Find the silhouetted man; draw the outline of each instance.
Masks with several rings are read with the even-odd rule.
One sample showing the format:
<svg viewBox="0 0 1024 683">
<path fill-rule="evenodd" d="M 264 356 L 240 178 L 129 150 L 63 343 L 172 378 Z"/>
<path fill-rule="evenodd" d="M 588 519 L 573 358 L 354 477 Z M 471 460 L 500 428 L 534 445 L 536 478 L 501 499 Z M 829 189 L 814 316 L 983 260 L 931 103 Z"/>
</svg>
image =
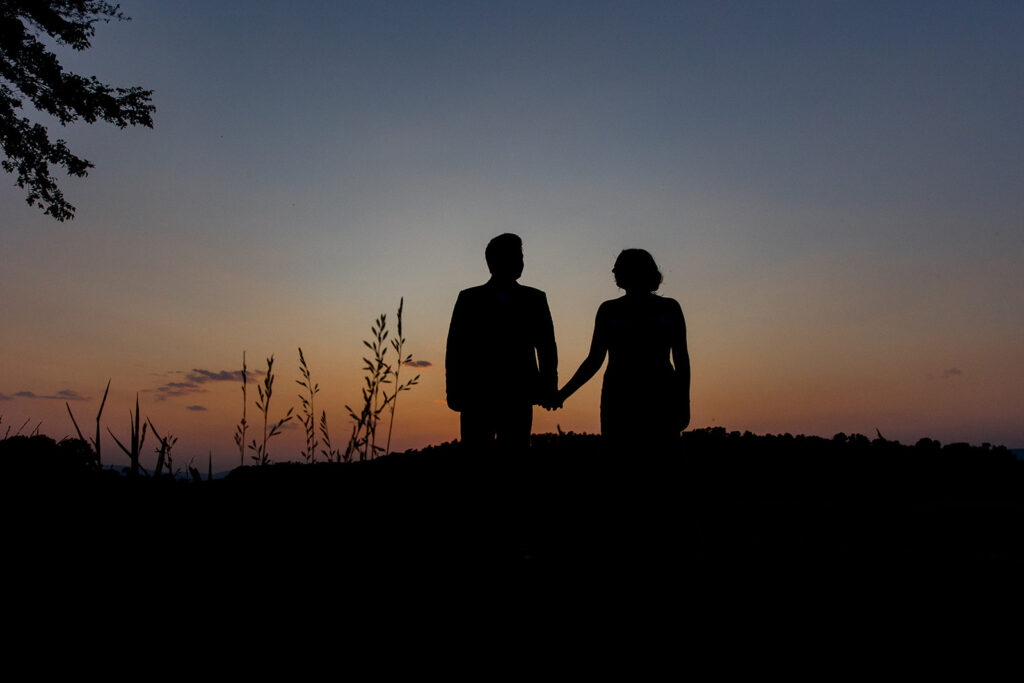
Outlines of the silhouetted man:
<svg viewBox="0 0 1024 683">
<path fill-rule="evenodd" d="M 461 291 L 454 308 L 447 341 L 446 360 L 447 401 L 450 408 L 461 413 L 461 437 L 464 444 L 474 449 L 498 447 L 502 450 L 521 450 L 529 445 L 534 404 L 550 404 L 557 389 L 557 353 L 552 320 L 544 292 L 517 283 L 524 266 L 521 238 L 507 233 L 491 239 L 484 253 L 492 277 L 486 284 Z"/>
</svg>

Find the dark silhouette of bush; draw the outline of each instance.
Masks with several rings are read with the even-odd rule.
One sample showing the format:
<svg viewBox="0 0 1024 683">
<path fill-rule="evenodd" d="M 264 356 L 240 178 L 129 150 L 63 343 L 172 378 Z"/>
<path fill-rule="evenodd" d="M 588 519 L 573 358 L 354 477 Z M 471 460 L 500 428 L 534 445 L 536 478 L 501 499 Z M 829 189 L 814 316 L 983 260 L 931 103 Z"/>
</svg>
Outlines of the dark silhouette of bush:
<svg viewBox="0 0 1024 683">
<path fill-rule="evenodd" d="M 25 477 L 39 478 L 76 476 L 99 469 L 95 453 L 88 443 L 80 439 L 67 439 L 57 442 L 45 435 L 15 436 L 0 441 L 0 471 L 6 477 L 15 477 L 21 479 Z"/>
</svg>

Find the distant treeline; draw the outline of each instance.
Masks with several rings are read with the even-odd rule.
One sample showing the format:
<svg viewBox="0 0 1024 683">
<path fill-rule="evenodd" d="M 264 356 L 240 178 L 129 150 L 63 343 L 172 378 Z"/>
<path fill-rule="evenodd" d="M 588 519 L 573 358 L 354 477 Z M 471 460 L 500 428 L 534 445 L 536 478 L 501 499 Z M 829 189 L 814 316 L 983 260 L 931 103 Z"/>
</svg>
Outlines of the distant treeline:
<svg viewBox="0 0 1024 683">
<path fill-rule="evenodd" d="M 943 445 L 937 440 L 922 437 L 912 446 L 878 436 L 872 439 L 862 434 L 839 433 L 830 439 L 814 436 L 783 434 L 756 435 L 750 432 L 728 431 L 722 427 L 694 429 L 682 435 L 679 457 L 688 460 L 712 458 L 716 460 L 749 459 L 759 462 L 767 458 L 776 459 L 777 463 L 807 464 L 804 459 L 809 458 L 815 463 L 845 459 L 875 462 L 880 458 L 889 460 L 888 465 L 912 464 L 942 466 L 959 462 L 970 465 L 1013 462 L 1017 457 L 1009 448 L 984 443 L 980 447 L 960 442 Z M 0 439 L 0 464 L 7 473 L 67 475 L 99 469 L 95 452 L 90 444 L 81 439 L 65 438 L 58 442 L 46 435 L 35 434 L 30 436 L 19 435 Z M 537 434 L 532 437 L 533 449 L 538 452 L 597 456 L 601 450 L 599 435 L 561 432 L 557 434 Z M 413 455 L 432 456 L 449 455 L 460 448 L 457 441 L 408 450 L 398 456 L 404 460 Z M 625 462 L 632 456 L 646 457 L 642 454 L 624 453 L 608 454 Z M 278 463 L 284 466 L 296 463 Z"/>
</svg>

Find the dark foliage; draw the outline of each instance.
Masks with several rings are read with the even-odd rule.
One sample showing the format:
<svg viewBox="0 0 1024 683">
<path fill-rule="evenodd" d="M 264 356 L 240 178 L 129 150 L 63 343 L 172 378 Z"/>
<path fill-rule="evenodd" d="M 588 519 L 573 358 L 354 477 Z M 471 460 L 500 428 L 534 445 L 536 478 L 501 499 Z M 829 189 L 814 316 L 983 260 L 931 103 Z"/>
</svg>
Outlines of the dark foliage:
<svg viewBox="0 0 1024 683">
<path fill-rule="evenodd" d="M 16 436 L 0 440 L 0 472 L 4 478 L 20 480 L 23 485 L 27 477 L 37 481 L 52 477 L 75 477 L 96 471 L 99 467 L 95 453 L 86 441 L 79 439 L 67 439 L 57 442 L 45 435 Z"/>
<path fill-rule="evenodd" d="M 18 186 L 27 190 L 26 201 L 60 221 L 73 218 L 75 209 L 64 197 L 51 172 L 51 166 L 61 166 L 70 175 L 84 177 L 94 164 L 73 154 L 62 139 L 51 141 L 46 127 L 16 113 L 26 100 L 38 111 L 53 115 L 63 126 L 79 120 L 90 124 L 102 119 L 121 128 L 138 125 L 152 127 L 152 91 L 139 87 L 117 88 L 106 85 L 93 76 L 82 76 L 65 71 L 57 57 L 42 41 L 44 34 L 60 45 L 79 51 L 89 48 L 98 22 L 127 20 L 116 5 L 97 0 L 5 0 L 0 6 L 0 145 L 6 158 L 1 162 L 5 171 L 16 174 Z"/>
</svg>

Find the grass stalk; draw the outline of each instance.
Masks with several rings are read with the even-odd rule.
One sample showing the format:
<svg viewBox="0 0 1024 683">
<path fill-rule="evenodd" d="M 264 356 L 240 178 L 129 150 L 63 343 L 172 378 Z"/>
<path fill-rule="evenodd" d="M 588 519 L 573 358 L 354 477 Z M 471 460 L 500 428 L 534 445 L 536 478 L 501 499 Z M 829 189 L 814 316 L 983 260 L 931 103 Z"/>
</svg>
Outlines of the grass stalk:
<svg viewBox="0 0 1024 683">
<path fill-rule="evenodd" d="M 314 400 L 315 395 L 319 392 L 319 385 L 312 382 L 310 371 L 301 347 L 299 347 L 300 368 L 301 380 L 296 380 L 297 384 L 306 389 L 308 397 L 301 393 L 297 396 L 301 402 L 302 416 L 302 422 L 305 430 L 306 446 L 303 456 L 307 463 L 315 462 L 317 445 Z"/>
<path fill-rule="evenodd" d="M 236 427 L 236 431 L 234 435 L 234 440 L 239 449 L 240 457 L 240 466 L 244 466 L 245 454 L 245 437 L 248 426 L 246 417 L 247 399 L 247 370 L 245 352 L 243 350 L 243 360 L 241 374 L 242 379 L 243 411 L 242 417 L 240 422 Z"/>
<path fill-rule="evenodd" d="M 393 370 L 394 385 L 395 390 L 390 402 L 390 415 L 387 440 L 384 453 L 390 453 L 390 447 L 393 430 L 398 395 L 404 391 L 408 391 L 419 382 L 419 374 L 404 384 L 400 384 L 400 372 L 402 366 L 412 362 L 412 354 L 402 357 L 406 340 L 403 334 L 403 319 L 404 297 L 401 297 L 397 313 L 397 337 L 392 339 L 391 343 L 397 355 L 398 361 Z"/>
<path fill-rule="evenodd" d="M 385 391 L 381 399 L 383 385 L 389 383 L 390 367 L 386 361 L 388 333 L 385 314 L 380 314 L 371 327 L 371 340 L 364 340 L 363 344 L 373 352 L 373 359 L 363 356 L 365 376 L 362 391 L 363 406 L 358 414 L 349 406 L 345 406 L 354 422 L 353 431 L 346 452 L 357 452 L 361 461 L 374 458 L 383 448 L 376 445 L 376 429 L 382 412 L 390 401 Z"/>
<path fill-rule="evenodd" d="M 389 452 L 393 431 L 397 398 L 400 393 L 409 390 L 418 383 L 420 378 L 419 374 L 402 384 L 401 379 L 401 366 L 412 362 L 412 354 L 405 354 L 406 340 L 403 333 L 404 296 L 399 303 L 397 318 L 398 335 L 390 340 L 390 348 L 394 349 L 397 359 L 393 366 L 387 359 L 389 333 L 385 314 L 380 314 L 371 327 L 371 339 L 362 341 L 364 345 L 373 352 L 373 358 L 363 357 L 364 385 L 362 389 L 362 409 L 357 413 L 351 406 L 345 405 L 353 422 L 353 429 L 346 451 L 346 458 L 353 453 L 357 453 L 360 460 L 367 460 Z M 377 430 L 384 411 L 390 409 L 387 438 L 384 447 L 377 445 Z M 392 385 L 393 391 L 389 393 L 386 385 Z"/>
<path fill-rule="evenodd" d="M 328 462 L 347 462 L 351 460 L 351 451 L 347 450 L 343 453 L 338 449 L 333 448 L 330 439 L 326 412 L 324 409 L 321 414 L 320 423 L 320 432 L 325 448 L 321 449 L 321 453 Z"/>
<path fill-rule="evenodd" d="M 138 475 L 140 470 L 140 463 L 139 458 L 141 449 L 145 439 L 147 427 L 147 423 L 141 423 L 139 400 L 137 393 L 136 402 L 136 408 L 133 416 L 130 410 L 130 419 L 129 423 L 131 435 L 130 442 L 131 450 L 121 443 L 108 427 L 108 431 L 118 445 L 130 458 L 130 476 L 134 477 Z"/>
<path fill-rule="evenodd" d="M 101 431 L 101 417 L 108 395 L 111 381 L 109 378 L 96 418 L 96 437 L 92 440 L 92 444 L 95 454 L 95 459 L 98 466 L 102 464 L 101 455 L 101 443 L 100 439 Z M 69 402 L 66 401 L 66 407 L 80 440 L 87 441 L 83 435 L 71 410 Z"/>
<path fill-rule="evenodd" d="M 286 415 L 281 419 L 271 426 L 269 422 L 270 403 L 274 379 L 273 370 L 273 354 L 267 360 L 267 372 L 262 385 L 257 385 L 258 397 L 256 405 L 263 415 L 263 436 L 262 443 L 258 443 L 254 438 L 248 447 L 254 452 L 250 457 L 257 465 L 264 466 L 270 463 L 268 444 L 271 439 L 279 434 L 283 426 L 293 418 L 293 408 L 289 408 Z"/>
<path fill-rule="evenodd" d="M 158 457 L 154 477 L 159 477 L 166 465 L 168 472 L 172 472 L 172 460 L 170 454 L 171 449 L 178 439 L 170 434 L 165 438 L 160 435 L 153 424 L 151 419 L 147 418 L 147 422 L 153 434 L 158 440 L 160 444 L 156 450 Z"/>
</svg>

